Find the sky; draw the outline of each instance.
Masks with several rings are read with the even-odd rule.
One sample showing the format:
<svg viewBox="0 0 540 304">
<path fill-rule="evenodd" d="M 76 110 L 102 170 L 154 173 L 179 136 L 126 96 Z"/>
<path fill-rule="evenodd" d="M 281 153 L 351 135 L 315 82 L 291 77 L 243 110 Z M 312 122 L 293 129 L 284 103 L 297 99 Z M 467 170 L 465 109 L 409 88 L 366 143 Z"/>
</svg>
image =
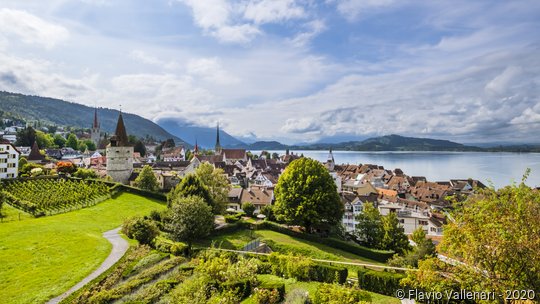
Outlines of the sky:
<svg viewBox="0 0 540 304">
<path fill-rule="evenodd" d="M 181 124 L 214 127 L 218 121 L 224 130 L 240 139 L 251 140 L 277 140 L 287 143 L 359 139 L 390 134 L 447 139 L 465 143 L 500 142 L 540 142 L 540 0 L 493 1 L 329 0 L 51 0 L 0 0 L 0 90 L 58 98 L 88 105 L 122 109 L 158 122 L 164 119 L 177 119 Z"/>
</svg>

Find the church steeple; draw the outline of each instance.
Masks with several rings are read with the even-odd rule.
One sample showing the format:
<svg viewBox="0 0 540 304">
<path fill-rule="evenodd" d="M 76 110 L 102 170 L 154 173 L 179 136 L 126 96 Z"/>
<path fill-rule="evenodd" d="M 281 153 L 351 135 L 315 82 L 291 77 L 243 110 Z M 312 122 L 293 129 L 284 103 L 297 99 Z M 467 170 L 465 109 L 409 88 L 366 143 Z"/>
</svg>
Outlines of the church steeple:
<svg viewBox="0 0 540 304">
<path fill-rule="evenodd" d="M 101 140 L 100 125 L 98 119 L 97 107 L 96 106 L 94 113 L 94 117 L 92 126 L 91 131 L 91 140 L 93 141 L 97 148 L 99 148 L 99 145 Z"/>
<path fill-rule="evenodd" d="M 197 139 L 196 140 L 193 153 L 196 157 L 197 156 L 199 151 Z"/>
<path fill-rule="evenodd" d="M 129 141 L 125 126 L 123 119 L 122 112 L 120 112 L 115 132 L 113 136 L 111 138 L 111 145 L 119 147 L 120 146 L 128 146 Z"/>
<path fill-rule="evenodd" d="M 221 154 L 222 150 L 222 148 L 220 142 L 220 136 L 219 121 L 217 124 L 217 132 L 216 136 L 215 153 L 217 154 Z"/>
<path fill-rule="evenodd" d="M 99 125 L 97 112 L 97 108 L 96 106 L 94 115 L 93 128 L 95 129 L 99 129 Z"/>
</svg>

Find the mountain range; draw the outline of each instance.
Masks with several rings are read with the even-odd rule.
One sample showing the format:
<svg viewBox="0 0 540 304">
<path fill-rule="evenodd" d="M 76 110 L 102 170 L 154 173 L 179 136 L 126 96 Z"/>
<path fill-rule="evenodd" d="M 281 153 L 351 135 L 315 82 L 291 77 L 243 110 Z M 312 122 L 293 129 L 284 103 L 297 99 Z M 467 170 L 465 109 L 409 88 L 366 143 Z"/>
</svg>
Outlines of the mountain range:
<svg viewBox="0 0 540 304">
<path fill-rule="evenodd" d="M 324 138 L 325 143 L 308 143 L 293 145 L 288 145 L 275 141 L 258 141 L 248 144 L 220 129 L 220 142 L 223 147 L 232 148 L 242 148 L 252 150 L 324 150 L 367 151 L 457 151 L 522 152 L 540 152 L 540 145 L 534 144 L 494 145 L 477 146 L 465 145 L 451 141 L 426 138 L 405 137 L 396 134 L 351 141 L 341 141 L 344 137 Z M 42 123 L 83 128 L 90 128 L 93 120 L 94 108 L 58 99 L 14 93 L 0 91 L 0 110 L 15 117 L 28 121 L 38 121 Z M 173 138 L 178 145 L 183 145 L 190 148 L 197 142 L 201 147 L 209 149 L 214 148 L 216 137 L 216 129 L 192 125 L 181 120 L 169 118 L 161 119 L 156 123 L 135 114 L 123 113 L 126 126 L 128 133 L 140 137 L 150 136 L 158 140 Z M 99 108 L 98 113 L 101 129 L 105 132 L 112 133 L 115 128 L 119 112 L 115 110 L 106 108 Z"/>
<path fill-rule="evenodd" d="M 50 124 L 61 126 L 69 126 L 83 128 L 91 128 L 94 116 L 95 109 L 87 106 L 58 99 L 5 92 L 0 92 L 0 111 L 10 113 L 12 117 L 17 117 L 29 121 L 40 121 L 41 123 Z M 164 140 L 173 138 L 178 145 L 184 145 L 191 148 L 191 145 L 179 137 L 171 134 L 161 127 L 150 120 L 134 114 L 122 113 L 128 134 L 143 138 L 147 136 L 151 136 L 157 140 Z M 102 132 L 113 133 L 118 119 L 119 111 L 106 108 L 98 108 L 98 118 Z"/>
</svg>

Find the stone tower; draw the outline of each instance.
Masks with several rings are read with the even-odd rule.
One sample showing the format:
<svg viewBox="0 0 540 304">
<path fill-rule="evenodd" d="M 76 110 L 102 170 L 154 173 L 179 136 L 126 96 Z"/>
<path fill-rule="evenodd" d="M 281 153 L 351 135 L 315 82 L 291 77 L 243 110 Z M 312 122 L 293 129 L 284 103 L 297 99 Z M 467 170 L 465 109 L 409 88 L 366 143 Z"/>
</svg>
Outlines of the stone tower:
<svg viewBox="0 0 540 304">
<path fill-rule="evenodd" d="M 217 127 L 217 132 L 215 148 L 215 153 L 216 155 L 220 155 L 222 152 L 222 148 L 220 142 L 219 124 L 218 122 Z"/>
<path fill-rule="evenodd" d="M 122 113 L 120 113 L 114 135 L 110 139 L 110 144 L 106 147 L 107 166 L 106 164 L 107 175 L 111 176 L 114 181 L 127 184 L 130 176 L 133 170 L 133 158 L 134 148 L 129 145 L 128 137 L 123 120 Z"/>
<path fill-rule="evenodd" d="M 100 126 L 98 120 L 97 111 L 97 107 L 95 110 L 93 124 L 91 130 L 91 139 L 95 144 L 97 149 L 98 147 L 99 149 L 99 144 L 101 140 L 100 131 Z"/>
</svg>

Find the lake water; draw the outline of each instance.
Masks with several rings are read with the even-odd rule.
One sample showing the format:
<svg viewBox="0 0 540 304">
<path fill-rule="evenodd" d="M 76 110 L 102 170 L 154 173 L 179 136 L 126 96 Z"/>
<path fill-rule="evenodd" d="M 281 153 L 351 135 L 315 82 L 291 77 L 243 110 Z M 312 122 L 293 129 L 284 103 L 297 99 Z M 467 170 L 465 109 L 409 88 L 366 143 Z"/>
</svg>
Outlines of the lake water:
<svg viewBox="0 0 540 304">
<path fill-rule="evenodd" d="M 372 164 L 381 165 L 388 169 L 401 168 L 408 176 L 424 176 L 430 181 L 447 181 L 451 179 L 464 179 L 471 178 L 480 180 L 487 185 L 490 180 L 496 188 L 508 185 L 513 181 L 520 182 L 523 175 L 528 167 L 532 171 L 526 183 L 531 186 L 540 186 L 540 153 L 495 153 L 473 152 L 371 152 L 333 151 L 334 159 L 337 164 Z M 328 151 L 292 151 L 296 154 L 300 154 L 321 161 L 327 161 Z M 272 153 L 276 152 L 282 155 L 286 151 L 268 151 Z M 251 151 L 255 154 L 260 154 L 260 151 Z"/>
</svg>

